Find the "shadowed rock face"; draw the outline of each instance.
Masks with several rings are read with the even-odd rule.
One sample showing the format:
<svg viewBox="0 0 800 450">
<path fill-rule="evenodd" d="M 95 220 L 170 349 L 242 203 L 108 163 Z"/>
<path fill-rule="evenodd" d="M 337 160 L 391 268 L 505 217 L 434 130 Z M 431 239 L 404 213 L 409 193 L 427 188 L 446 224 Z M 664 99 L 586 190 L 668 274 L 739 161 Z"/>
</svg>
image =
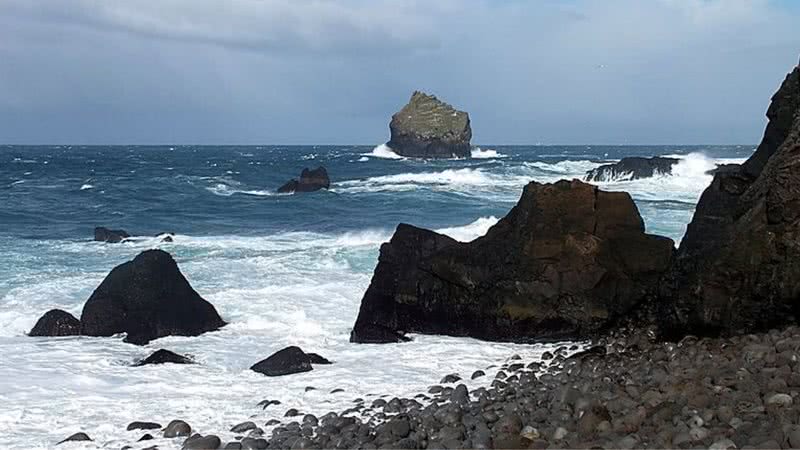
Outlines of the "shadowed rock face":
<svg viewBox="0 0 800 450">
<path fill-rule="evenodd" d="M 451 158 L 456 157 L 467 158 L 471 155 L 470 142 L 472 135 L 469 116 L 466 112 L 456 110 L 450 105 L 439 100 L 434 96 L 417 91 L 412 96 L 408 104 L 393 116 L 390 125 L 391 138 L 387 145 L 397 154 L 408 157 L 431 158 Z"/>
<path fill-rule="evenodd" d="M 82 334 L 93 336 L 108 336 L 124 332 L 128 333 L 127 342 L 145 344 L 150 340 L 169 335 L 194 336 L 217 329 L 225 325 L 213 306 L 201 297 L 189 284 L 170 255 L 162 250 L 149 250 L 139 254 L 135 259 L 115 267 L 93 293 L 84 306 L 81 318 Z"/>
<path fill-rule="evenodd" d="M 631 180 L 651 177 L 661 174 L 671 174 L 672 170 L 672 166 L 678 162 L 677 158 L 654 157 L 650 158 L 638 157 L 627 157 L 621 159 L 619 162 L 600 166 L 587 172 L 586 177 L 586 181 L 606 181 Z"/>
<path fill-rule="evenodd" d="M 79 320 L 69 313 L 62 310 L 55 309 L 49 311 L 39 319 L 29 334 L 29 336 L 65 336 L 80 335 L 81 325 Z"/>
<path fill-rule="evenodd" d="M 299 179 L 290 180 L 278 189 L 278 193 L 309 192 L 316 191 L 322 189 L 329 189 L 330 185 L 329 177 L 325 168 L 321 166 L 316 169 L 312 170 L 304 168 Z"/>
<path fill-rule="evenodd" d="M 669 337 L 678 337 L 686 333 L 711 335 L 745 333 L 796 321 L 800 314 L 800 249 L 798 245 L 800 234 L 800 151 L 798 144 L 800 100 L 800 68 L 795 68 L 786 78 L 772 99 L 767 115 L 769 121 L 762 141 L 756 151 L 740 168 L 732 167 L 717 172 L 711 184 L 701 196 L 694 216 L 681 243 L 672 267 L 663 284 L 665 334 Z"/>
<path fill-rule="evenodd" d="M 395 342 L 392 332 L 411 332 L 465 336 L 494 340 L 522 341 L 541 338 L 584 337 L 607 326 L 647 298 L 668 266 L 673 247 L 671 239 L 645 234 L 642 220 L 629 194 L 604 192 L 591 185 L 575 180 L 549 184 L 529 183 L 518 204 L 484 236 L 469 243 L 460 243 L 444 235 L 407 225 L 400 225 L 390 241 L 381 247 L 379 262 L 362 303 L 350 340 L 356 342 L 380 342 L 380 336 L 388 336 L 383 342 Z"/>
</svg>

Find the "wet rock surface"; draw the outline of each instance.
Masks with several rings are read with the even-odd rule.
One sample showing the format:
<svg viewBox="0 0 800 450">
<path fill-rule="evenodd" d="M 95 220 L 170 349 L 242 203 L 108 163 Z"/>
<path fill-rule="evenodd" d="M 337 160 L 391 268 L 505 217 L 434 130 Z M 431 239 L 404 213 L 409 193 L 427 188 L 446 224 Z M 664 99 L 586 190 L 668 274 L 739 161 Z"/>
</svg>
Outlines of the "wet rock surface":
<svg viewBox="0 0 800 450">
<path fill-rule="evenodd" d="M 80 321 L 71 314 L 62 310 L 57 309 L 53 309 L 44 314 L 37 322 L 29 333 L 29 336 L 38 337 L 44 337 L 67 336 L 80 335 L 81 327 Z"/>
<path fill-rule="evenodd" d="M 124 230 L 118 229 L 119 230 L 114 230 L 104 227 L 96 227 L 94 230 L 94 239 L 95 241 L 111 243 L 119 243 L 131 236 Z"/>
<path fill-rule="evenodd" d="M 673 165 L 677 164 L 679 160 L 675 158 L 657 157 L 646 158 L 644 157 L 626 157 L 615 163 L 605 164 L 591 170 L 586 173 L 586 180 L 590 182 L 594 181 L 603 182 L 613 181 L 632 180 L 652 177 L 658 175 L 667 175 L 671 174 Z"/>
<path fill-rule="evenodd" d="M 467 158 L 471 155 L 470 141 L 472 136 L 469 115 L 465 112 L 459 111 L 431 95 L 417 91 L 412 94 L 410 101 L 400 111 L 393 115 L 390 124 L 391 137 L 387 145 L 398 155 L 409 157 L 430 158 L 452 158 L 456 157 Z"/>
<path fill-rule="evenodd" d="M 331 364 L 331 362 L 316 353 L 306 353 L 298 347 L 294 346 L 290 346 L 279 351 L 252 366 L 250 370 L 269 376 L 279 376 L 311 371 L 313 368 L 312 364 Z"/>
<path fill-rule="evenodd" d="M 146 358 L 135 363 L 134 366 L 141 366 L 155 364 L 163 364 L 167 363 L 180 364 L 195 364 L 192 359 L 182 355 L 177 354 L 168 350 L 160 349 L 155 352 Z"/>
</svg>

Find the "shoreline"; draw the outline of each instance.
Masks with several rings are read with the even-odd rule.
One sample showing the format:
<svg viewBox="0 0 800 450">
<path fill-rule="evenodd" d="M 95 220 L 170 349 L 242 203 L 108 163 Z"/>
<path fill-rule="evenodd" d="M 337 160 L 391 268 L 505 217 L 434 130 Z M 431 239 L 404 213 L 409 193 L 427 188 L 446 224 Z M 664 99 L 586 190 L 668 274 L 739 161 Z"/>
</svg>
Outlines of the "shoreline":
<svg viewBox="0 0 800 450">
<path fill-rule="evenodd" d="M 351 409 L 319 416 L 301 414 L 289 417 L 261 436 L 264 425 L 251 418 L 238 425 L 242 441 L 222 442 L 220 448 L 664 448 L 786 448 L 800 446 L 800 327 L 790 326 L 783 329 L 728 338 L 698 338 L 690 335 L 676 343 L 652 341 L 642 333 L 602 339 L 606 352 L 586 352 L 570 358 L 570 348 L 563 345 L 537 362 L 510 355 L 507 364 L 489 369 L 482 368 L 487 386 L 468 390 L 461 380 L 446 379 L 411 398 L 384 398 L 356 403 Z M 202 448 L 205 441 L 195 436 L 170 439 L 176 448 Z M 459 374 L 468 379 L 472 374 Z"/>
</svg>

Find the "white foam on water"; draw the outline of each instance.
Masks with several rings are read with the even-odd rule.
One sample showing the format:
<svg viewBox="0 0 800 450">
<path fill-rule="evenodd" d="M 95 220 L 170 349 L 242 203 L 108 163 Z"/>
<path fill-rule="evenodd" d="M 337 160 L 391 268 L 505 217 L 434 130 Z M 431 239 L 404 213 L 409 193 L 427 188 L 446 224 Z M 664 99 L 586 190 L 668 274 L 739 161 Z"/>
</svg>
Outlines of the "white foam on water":
<svg viewBox="0 0 800 450">
<path fill-rule="evenodd" d="M 484 150 L 479 147 L 475 147 L 471 149 L 471 157 L 477 159 L 485 159 L 504 158 L 509 155 L 502 154 L 493 149 L 488 149 Z"/>
<path fill-rule="evenodd" d="M 83 184 L 80 188 L 81 191 L 86 190 L 88 190 L 94 188 L 94 186 L 90 184 L 86 183 L 88 184 Z"/>
<path fill-rule="evenodd" d="M 372 152 L 364 154 L 364 156 L 369 156 L 378 158 L 389 159 L 403 159 L 405 158 L 397 154 L 389 147 L 385 144 L 380 144 L 373 149 Z"/>
<path fill-rule="evenodd" d="M 175 235 L 173 243 L 161 243 L 157 237 L 134 237 L 130 242 L 114 245 L 91 242 L 36 241 L 21 243 L 0 241 L 5 255 L 14 255 L 18 270 L 0 283 L 0 395 L 5 406 L 0 414 L 4 448 L 48 448 L 74 432 L 85 431 L 96 441 L 89 446 L 117 448 L 135 442 L 144 432 L 124 430 L 130 421 L 150 420 L 165 424 L 173 419 L 187 420 L 198 433 L 217 433 L 226 441 L 234 437 L 227 430 L 240 421 L 253 420 L 262 425 L 271 418 L 281 419 L 288 408 L 319 415 L 352 407 L 357 396 L 369 403 L 380 396 L 412 396 L 423 391 L 449 373 L 458 372 L 467 380 L 472 371 L 504 362 L 515 353 L 530 361 L 552 346 L 481 342 L 473 339 L 416 335 L 411 343 L 378 345 L 350 344 L 348 336 L 374 268 L 380 244 L 390 238 L 392 231 L 379 229 L 335 234 L 296 232 L 253 237 L 239 236 L 206 237 Z M 229 326 L 197 337 L 166 337 L 142 347 L 122 343 L 122 337 L 100 338 L 83 337 L 33 338 L 24 335 L 46 309 L 61 308 L 78 316 L 86 299 L 112 267 L 133 257 L 142 250 L 159 246 L 171 252 L 193 287 L 216 307 Z M 335 362 L 329 366 L 319 366 L 307 373 L 271 378 L 250 371 L 249 366 L 288 345 L 298 345 L 307 351 L 317 352 Z M 197 366 L 163 365 L 134 368 L 128 365 L 162 347 L 195 358 Z M 498 219 L 484 216 L 464 226 L 438 230 L 464 242 L 480 236 Z M 159 438 L 146 444 L 179 449 L 182 439 L 163 440 Z M 45 248 L 50 252 L 46 267 L 32 254 Z M 283 402 L 263 410 L 255 405 L 266 398 Z M 465 382 L 472 388 L 490 383 L 491 377 Z M 339 387 L 344 393 L 329 393 Z M 306 392 L 307 385 L 317 389 Z"/>
</svg>

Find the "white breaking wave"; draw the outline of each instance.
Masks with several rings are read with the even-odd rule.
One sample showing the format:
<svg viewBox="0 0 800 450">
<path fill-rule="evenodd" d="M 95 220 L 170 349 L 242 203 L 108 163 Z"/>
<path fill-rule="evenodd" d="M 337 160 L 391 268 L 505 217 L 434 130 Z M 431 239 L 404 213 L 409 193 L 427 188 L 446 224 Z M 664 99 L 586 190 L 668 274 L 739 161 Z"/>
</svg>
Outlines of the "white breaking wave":
<svg viewBox="0 0 800 450">
<path fill-rule="evenodd" d="M 228 197 L 237 194 L 257 196 L 267 196 L 282 195 L 278 193 L 266 190 L 258 190 L 238 189 L 227 184 L 223 183 L 219 183 L 208 187 L 206 189 L 216 195 Z"/>
<path fill-rule="evenodd" d="M 83 184 L 80 188 L 80 190 L 88 190 L 94 188 L 94 186 L 90 184 Z"/>
<path fill-rule="evenodd" d="M 364 154 L 364 156 L 369 156 L 378 158 L 389 159 L 403 159 L 405 158 L 397 154 L 389 147 L 385 144 L 380 144 L 373 149 L 372 152 Z"/>
<path fill-rule="evenodd" d="M 27 265 L 7 280 L 6 290 L 0 292 L 0 349 L 6 357 L 0 367 L 0 396 L 7 404 L 0 416 L 5 448 L 49 448 L 73 432 L 84 431 L 101 447 L 116 448 L 136 442 L 143 433 L 124 429 L 133 420 L 151 420 L 165 424 L 177 418 L 187 421 L 200 434 L 218 434 L 225 442 L 234 440 L 233 425 L 250 419 L 260 424 L 274 418 L 285 422 L 284 413 L 290 408 L 317 415 L 349 408 L 357 396 L 369 403 L 381 396 L 414 396 L 448 373 L 460 373 L 471 390 L 491 382 L 491 376 L 469 381 L 471 371 L 504 363 L 513 353 L 533 361 L 553 345 L 520 345 L 441 336 L 415 336 L 412 342 L 396 345 L 359 345 L 349 343 L 349 334 L 377 259 L 379 245 L 391 236 L 391 230 L 366 230 L 335 234 L 300 232 L 253 237 L 239 236 L 208 237 L 177 235 L 168 247 L 192 286 L 214 305 L 228 325 L 219 331 L 195 337 L 169 336 L 142 347 L 122 343 L 121 337 L 30 338 L 24 335 L 43 312 L 55 306 L 79 316 L 83 304 L 110 269 L 144 249 L 161 245 L 153 236 L 116 246 L 87 242 L 38 241 L 22 243 L 0 240 L 4 255 L 28 255 L 31 245 L 46 246 L 56 260 L 80 258 L 80 267 L 60 266 L 55 272 Z M 291 344 L 320 354 L 335 362 L 308 372 L 285 377 L 267 377 L 249 370 L 250 365 Z M 199 364 L 187 366 L 169 364 L 130 368 L 130 363 L 161 348 L 192 356 Z M 481 235 L 494 218 L 481 218 L 469 224 L 440 230 L 465 241 Z M 181 440 L 168 440 L 153 432 L 155 439 L 147 444 L 167 449 L 180 449 Z M 283 402 L 263 410 L 255 405 L 265 397 Z M 34 430 L 19 423 L 49 424 Z M 338 387 L 345 392 L 332 394 Z"/>
<path fill-rule="evenodd" d="M 438 229 L 437 232 L 447 235 L 461 242 L 469 242 L 477 238 L 485 235 L 491 227 L 495 225 L 499 220 L 497 217 L 493 216 L 482 217 L 469 224 L 463 226 Z"/>
<path fill-rule="evenodd" d="M 484 150 L 479 147 L 474 147 L 471 151 L 471 158 L 481 159 L 504 158 L 509 155 L 502 154 L 493 149 Z"/>
</svg>

